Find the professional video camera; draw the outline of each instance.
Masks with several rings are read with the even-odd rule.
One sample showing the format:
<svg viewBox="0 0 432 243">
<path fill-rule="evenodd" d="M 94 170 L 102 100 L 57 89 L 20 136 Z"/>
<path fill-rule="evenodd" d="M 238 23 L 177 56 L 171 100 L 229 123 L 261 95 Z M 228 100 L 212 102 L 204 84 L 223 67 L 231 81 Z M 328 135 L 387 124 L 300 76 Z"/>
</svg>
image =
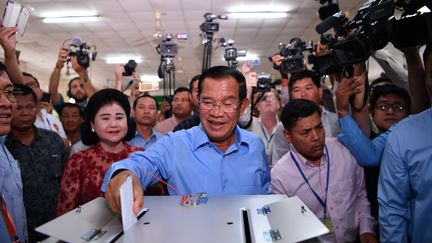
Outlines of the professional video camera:
<svg viewBox="0 0 432 243">
<path fill-rule="evenodd" d="M 215 15 L 210 13 L 206 13 L 205 15 L 204 13 L 205 22 L 203 22 L 200 26 L 200 30 L 205 33 L 210 34 L 214 33 L 219 31 L 219 23 L 215 22 L 212 21 L 218 19 L 222 20 L 226 20 L 229 18 L 225 15 Z"/>
<path fill-rule="evenodd" d="M 281 67 L 282 72 L 287 73 L 292 73 L 299 72 L 304 70 L 304 56 L 302 52 L 307 51 L 311 52 L 313 49 L 313 45 L 312 41 L 307 42 L 303 42 L 300 38 L 296 37 L 291 39 L 289 43 L 279 43 L 279 54 L 283 57 Z"/>
<path fill-rule="evenodd" d="M 432 1 L 422 0 L 417 1 L 413 0 L 408 2 L 402 0 L 392 1 L 394 0 L 381 1 L 376 0 L 366 2 L 358 11 L 356 15 L 352 20 L 348 20 L 341 11 L 326 19 L 316 26 L 316 31 L 321 35 L 321 43 L 329 46 L 329 51 L 317 56 L 310 56 L 309 60 L 314 66 L 314 70 L 321 74 L 328 74 L 340 72 L 345 68 L 357 63 L 365 62 L 370 56 L 371 51 L 375 51 L 384 48 L 390 40 L 394 45 L 401 47 L 420 45 L 432 42 L 432 13 L 416 13 L 420 6 L 427 6 L 432 10 Z M 395 8 L 402 8 L 406 11 L 398 21 L 394 16 L 394 12 Z M 334 35 L 324 33 L 332 28 L 334 29 Z"/>
<path fill-rule="evenodd" d="M 212 46 L 213 36 L 214 33 L 219 31 L 219 23 L 213 21 L 217 19 L 223 20 L 227 20 L 229 18 L 225 15 L 217 15 L 209 13 L 207 13 L 203 16 L 205 20 L 199 27 L 202 32 L 200 36 L 204 39 L 202 39 L 202 43 L 204 46 L 203 59 L 202 68 L 202 72 L 203 72 L 208 69 L 211 65 Z"/>
<path fill-rule="evenodd" d="M 65 41 L 64 44 L 69 41 L 70 41 L 69 47 L 68 58 L 67 60 L 69 63 L 72 56 L 76 56 L 78 64 L 85 68 L 88 68 L 90 64 L 90 60 L 95 61 L 97 54 L 96 47 L 95 45 L 91 46 L 87 45 L 87 43 L 86 42 L 82 42 L 80 38 L 75 36 Z"/>
<path fill-rule="evenodd" d="M 226 39 L 222 37 L 222 38 L 219 39 L 219 45 L 223 47 L 225 47 L 224 57 L 225 61 L 227 61 L 229 67 L 234 68 L 236 68 L 238 63 L 237 58 L 240 57 L 245 57 L 247 52 L 246 50 L 237 50 L 234 46 L 235 41 L 232 39 Z"/>
<path fill-rule="evenodd" d="M 172 41 L 173 37 L 171 34 L 167 34 L 156 48 L 158 53 L 159 54 L 163 57 L 174 58 L 178 53 L 178 45 Z"/>
</svg>

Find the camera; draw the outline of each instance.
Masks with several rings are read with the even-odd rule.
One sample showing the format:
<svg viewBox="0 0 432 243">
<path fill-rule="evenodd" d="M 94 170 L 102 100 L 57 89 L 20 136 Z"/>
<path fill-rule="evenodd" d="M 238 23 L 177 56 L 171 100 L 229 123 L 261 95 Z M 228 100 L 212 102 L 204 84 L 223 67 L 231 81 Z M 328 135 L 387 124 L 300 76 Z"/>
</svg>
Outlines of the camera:
<svg viewBox="0 0 432 243">
<path fill-rule="evenodd" d="M 295 73 L 304 70 L 304 58 L 303 51 L 313 51 L 313 45 L 312 41 L 307 42 L 303 42 L 300 38 L 296 37 L 291 39 L 289 43 L 279 43 L 279 54 L 283 57 L 281 65 L 281 71 L 284 73 Z"/>
<path fill-rule="evenodd" d="M 92 46 L 88 46 L 86 42 L 81 42 L 81 39 L 78 37 L 74 37 L 71 39 L 71 43 L 69 46 L 68 57 L 68 61 L 69 63 L 71 56 L 76 56 L 78 64 L 87 69 L 90 65 L 90 60 L 94 61 L 96 58 L 97 53 L 95 50 L 91 52 Z"/>
<path fill-rule="evenodd" d="M 215 15 L 210 13 L 206 13 L 205 15 L 204 13 L 205 22 L 203 22 L 200 26 L 200 30 L 205 33 L 210 34 L 212 34 L 219 31 L 219 23 L 212 21 L 216 19 L 226 20 L 229 18 L 225 15 Z"/>
<path fill-rule="evenodd" d="M 329 17 L 316 26 L 316 30 L 321 36 L 322 43 L 329 45 L 330 51 L 310 58 L 314 70 L 321 74 L 329 74 L 340 72 L 353 64 L 364 62 L 370 57 L 370 52 L 384 48 L 390 41 L 397 46 L 403 47 L 420 45 L 432 42 L 432 13 L 421 13 L 417 10 L 424 5 L 432 10 L 432 1 L 424 0 L 413 0 L 409 1 L 401 0 L 392 1 L 394 0 L 381 1 L 373 0 L 365 3 L 357 12 L 355 16 L 352 20 L 348 20 L 341 11 Z M 404 10 L 402 18 L 397 20 L 394 15 L 395 8 Z M 334 36 L 324 33 L 332 28 L 334 29 Z"/>
<path fill-rule="evenodd" d="M 162 57 L 169 58 L 174 58 L 178 53 L 178 45 L 171 40 L 173 39 L 172 35 L 168 34 L 162 39 L 161 43 L 156 47 L 156 48 L 158 52 Z"/>
<path fill-rule="evenodd" d="M 129 60 L 124 66 L 124 72 L 121 74 L 124 76 L 132 76 L 133 72 L 135 72 L 136 66 L 137 68 L 137 62 L 136 64 L 135 60 Z"/>
<path fill-rule="evenodd" d="M 257 86 L 253 88 L 253 92 L 267 92 L 271 90 L 271 75 L 266 73 L 259 73 L 261 74 L 257 74 Z"/>
</svg>

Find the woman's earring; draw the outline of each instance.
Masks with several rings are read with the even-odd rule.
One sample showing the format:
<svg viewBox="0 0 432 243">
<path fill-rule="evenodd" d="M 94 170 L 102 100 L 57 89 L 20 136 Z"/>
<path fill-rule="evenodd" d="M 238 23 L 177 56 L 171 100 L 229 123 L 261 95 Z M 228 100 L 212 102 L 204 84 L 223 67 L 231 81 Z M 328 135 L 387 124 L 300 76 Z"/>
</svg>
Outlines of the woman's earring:
<svg viewBox="0 0 432 243">
<path fill-rule="evenodd" d="M 94 128 L 91 128 L 92 133 L 96 132 L 95 131 Z"/>
</svg>

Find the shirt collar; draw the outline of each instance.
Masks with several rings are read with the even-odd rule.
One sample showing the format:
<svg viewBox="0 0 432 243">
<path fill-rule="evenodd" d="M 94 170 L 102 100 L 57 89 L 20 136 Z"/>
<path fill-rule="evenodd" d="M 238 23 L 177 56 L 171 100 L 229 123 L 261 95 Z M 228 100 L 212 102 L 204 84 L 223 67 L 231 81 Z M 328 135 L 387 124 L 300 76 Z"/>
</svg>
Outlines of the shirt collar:
<svg viewBox="0 0 432 243">
<path fill-rule="evenodd" d="M 199 125 L 194 128 L 190 129 L 192 132 L 191 136 L 192 140 L 193 149 L 196 150 L 202 146 L 206 145 L 211 143 L 201 123 Z M 241 136 L 240 129 L 238 125 L 237 124 L 234 130 L 234 135 L 235 139 L 234 144 L 230 145 L 229 149 L 225 153 L 229 153 L 235 150 L 236 150 L 242 145 L 248 146 L 249 143 Z"/>
<path fill-rule="evenodd" d="M 309 161 L 300 154 L 291 143 L 290 146 L 290 151 L 294 156 L 295 159 L 298 160 L 299 163 L 301 163 L 306 166 L 312 167 L 316 167 L 313 163 Z M 322 155 L 320 162 L 320 166 L 321 166 L 325 165 L 328 159 L 327 151 L 324 147 L 323 153 L 323 157 Z"/>
</svg>

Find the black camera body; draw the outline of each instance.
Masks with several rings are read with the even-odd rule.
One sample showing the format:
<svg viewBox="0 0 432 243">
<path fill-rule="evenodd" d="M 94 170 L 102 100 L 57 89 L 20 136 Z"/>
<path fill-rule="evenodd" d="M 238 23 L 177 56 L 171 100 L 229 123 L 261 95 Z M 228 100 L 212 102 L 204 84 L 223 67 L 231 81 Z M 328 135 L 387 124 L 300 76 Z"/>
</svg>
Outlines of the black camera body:
<svg viewBox="0 0 432 243">
<path fill-rule="evenodd" d="M 78 64 L 83 67 L 87 69 L 90 65 L 90 60 L 94 61 L 96 59 L 97 51 L 91 52 L 91 47 L 89 46 L 84 42 L 80 43 L 78 46 L 74 44 L 69 45 L 69 50 L 68 55 L 69 57 L 76 56 Z"/>
<path fill-rule="evenodd" d="M 257 84 L 254 88 L 253 86 L 253 91 L 254 93 L 261 92 L 269 92 L 271 89 L 272 82 L 271 77 L 271 75 L 266 73 L 259 73 L 261 74 L 257 74 Z"/>
<path fill-rule="evenodd" d="M 156 48 L 159 54 L 164 58 L 174 58 L 178 53 L 178 46 L 177 44 L 173 42 L 172 37 L 173 39 L 172 35 L 168 34 L 162 39 L 162 40 L 160 44 Z"/>
<path fill-rule="evenodd" d="M 214 33 L 219 31 L 219 23 L 215 22 L 205 22 L 200 25 L 201 32 L 202 31 L 206 33 Z"/>
<path fill-rule="evenodd" d="M 284 73 L 294 73 L 299 72 L 305 69 L 304 64 L 304 58 L 303 51 L 313 51 L 313 45 L 311 41 L 307 43 L 302 41 L 300 38 L 296 37 L 292 38 L 289 44 L 285 43 L 279 43 L 279 54 L 283 57 L 281 65 L 281 71 Z"/>
<path fill-rule="evenodd" d="M 129 60 L 124 66 L 124 72 L 121 74 L 124 76 L 132 76 L 133 72 L 135 72 L 136 66 L 137 68 L 137 62 L 136 64 L 135 60 Z"/>
</svg>

